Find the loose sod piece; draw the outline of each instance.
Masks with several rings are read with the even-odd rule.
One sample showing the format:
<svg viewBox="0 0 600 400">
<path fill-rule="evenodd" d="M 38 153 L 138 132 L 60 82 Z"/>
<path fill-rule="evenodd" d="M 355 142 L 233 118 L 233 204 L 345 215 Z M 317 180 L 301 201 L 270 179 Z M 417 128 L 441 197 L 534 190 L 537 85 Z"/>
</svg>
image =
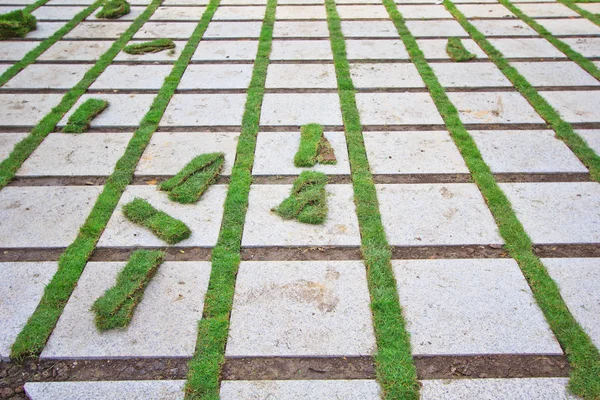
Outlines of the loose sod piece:
<svg viewBox="0 0 600 400">
<path fill-rule="evenodd" d="M 224 153 L 207 153 L 196 157 L 185 166 L 178 174 L 164 182 L 160 186 L 160 190 L 167 191 L 171 200 L 185 204 L 193 203 L 197 202 L 210 185 L 214 183 L 218 177 L 224 164 Z"/>
<path fill-rule="evenodd" d="M 301 130 L 301 136 L 300 147 L 294 158 L 294 163 L 296 167 L 313 167 L 316 163 L 325 164 L 336 164 L 336 160 L 334 152 L 329 142 L 325 137 L 323 133 L 323 128 L 320 124 L 312 124 L 304 125 Z"/>
<path fill-rule="evenodd" d="M 291 194 L 276 208 L 272 210 L 284 219 L 296 219 L 300 222 L 311 224 L 322 224 L 325 220 L 327 216 L 327 204 L 325 186 L 328 180 L 327 176 L 323 173 L 312 171 L 303 171 L 294 183 Z"/>
<path fill-rule="evenodd" d="M 129 13 L 130 11 L 130 5 L 127 1 L 123 0 L 109 0 L 104 3 L 102 10 L 96 14 L 96 18 L 107 19 L 117 19 Z"/>
<path fill-rule="evenodd" d="M 138 44 L 134 44 L 126 46 L 123 51 L 129 54 L 135 55 L 160 52 L 169 49 L 174 49 L 176 46 L 174 42 L 170 39 L 162 38 L 151 41 Z"/>
<path fill-rule="evenodd" d="M 63 129 L 63 132 L 68 133 L 82 133 L 89 129 L 91 121 L 107 107 L 108 107 L 108 102 L 101 99 L 90 98 L 83 103 L 78 108 L 70 117 L 66 125 Z"/>
<path fill-rule="evenodd" d="M 450 37 L 447 44 L 446 49 L 447 53 L 453 61 L 458 62 L 462 62 L 469 61 L 476 58 L 476 55 L 469 52 L 464 46 L 460 38 L 456 37 Z"/>
<path fill-rule="evenodd" d="M 137 250 L 133 252 L 128 262 L 122 271 L 118 274 L 115 286 L 107 290 L 102 297 L 98 298 L 93 304 L 92 309 L 95 313 L 95 322 L 98 329 L 102 331 L 119 328 L 124 328 L 128 326 L 131 320 L 136 307 L 142 299 L 146 287 L 164 260 L 164 253 L 160 251 Z"/>
<path fill-rule="evenodd" d="M 192 231 L 181 221 L 174 218 L 163 212 L 156 209 L 146 201 L 140 198 L 136 198 L 124 206 L 123 211 L 124 215 L 132 222 L 143 226 L 152 231 L 156 236 L 170 244 L 175 244 L 189 237 Z"/>
<path fill-rule="evenodd" d="M 0 40 L 19 37 L 22 38 L 29 32 L 36 29 L 37 21 L 34 16 L 22 10 L 16 10 L 0 15 Z"/>
</svg>

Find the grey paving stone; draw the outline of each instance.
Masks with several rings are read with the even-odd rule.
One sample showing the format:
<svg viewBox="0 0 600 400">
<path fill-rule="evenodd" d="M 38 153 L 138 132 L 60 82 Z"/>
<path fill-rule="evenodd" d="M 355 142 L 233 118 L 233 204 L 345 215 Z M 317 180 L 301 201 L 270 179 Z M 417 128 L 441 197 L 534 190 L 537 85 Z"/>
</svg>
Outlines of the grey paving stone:
<svg viewBox="0 0 600 400">
<path fill-rule="evenodd" d="M 458 110 L 461 119 L 463 123 L 468 124 L 472 123 L 476 124 L 517 123 L 543 123 L 543 121 L 528 102 L 519 93 L 513 92 L 475 92 L 469 93 L 451 92 L 447 94 Z"/>
<path fill-rule="evenodd" d="M 78 64 L 73 65 L 67 64 L 61 64 L 57 65 L 49 64 L 33 64 L 28 66 L 6 83 L 3 87 L 8 88 L 43 89 L 69 89 L 76 85 L 81 79 L 90 66 Z"/>
<path fill-rule="evenodd" d="M 0 121 L 0 125 L 5 126 L 34 126 L 59 103 L 63 95 L 61 94 L 10 94 L 0 93 L 0 110 L 2 110 L 2 118 Z"/>
<path fill-rule="evenodd" d="M 387 11 L 383 5 L 337 5 L 337 11 L 341 19 L 390 19 L 389 15 Z"/>
<path fill-rule="evenodd" d="M 575 400 L 579 398 L 569 394 L 567 390 L 568 378 L 515 378 L 511 379 L 467 379 L 445 380 L 422 380 L 421 400 L 435 400 L 439 399 L 456 400 L 468 398 L 475 399 L 491 399 L 518 400 L 522 399 L 537 400 L 553 399 L 558 400 Z"/>
<path fill-rule="evenodd" d="M 38 22 L 36 30 L 31 31 L 25 35 L 25 39 L 46 39 L 53 35 L 57 31 L 64 26 L 65 22 Z"/>
<path fill-rule="evenodd" d="M 247 89 L 251 80 L 253 65 L 249 64 L 207 64 L 205 65 L 189 65 L 186 70 L 178 86 L 178 89 Z"/>
<path fill-rule="evenodd" d="M 259 38 L 262 24 L 261 22 L 228 22 L 214 21 L 209 24 L 203 38 Z"/>
<path fill-rule="evenodd" d="M 333 58 L 331 47 L 329 40 L 295 40 L 291 41 L 275 40 L 272 43 L 272 48 L 270 56 L 270 60 L 332 60 Z"/>
<path fill-rule="evenodd" d="M 137 381 L 111 381 L 67 382 L 27 382 L 24 387 L 26 392 L 30 399 L 35 400 L 50 400 L 54 399 L 73 400 L 84 398 L 88 400 L 118 400 L 126 398 L 129 400 L 184 400 L 184 394 L 185 380 L 175 381 L 164 380 L 150 381 L 139 380 Z"/>
<path fill-rule="evenodd" d="M 260 132 L 257 137 L 257 141 L 255 153 L 255 158 L 253 166 L 253 175 L 298 175 L 307 168 L 298 168 L 294 166 L 294 157 L 299 148 L 300 142 L 300 133 L 296 132 Z M 350 169 L 344 132 L 325 132 L 324 134 L 330 143 L 334 151 L 337 161 L 335 165 L 317 164 L 310 169 L 330 175 L 341 174 L 350 174 Z"/>
<path fill-rule="evenodd" d="M 392 264 L 400 299 L 407 322 L 406 326 L 411 336 L 412 351 L 414 355 L 521 354 L 562 354 L 562 350 L 535 301 L 528 285 L 516 261 L 509 259 L 439 259 L 435 260 L 393 260 Z"/>
<path fill-rule="evenodd" d="M 192 357 L 197 337 L 197 323 L 201 319 L 204 299 L 210 273 L 210 262 L 166 262 L 161 265 L 144 292 L 144 297 L 137 307 L 130 324 L 127 328 L 101 332 L 97 330 L 94 321 L 95 314 L 90 307 L 104 292 L 115 284 L 116 277 L 127 262 L 89 262 L 85 269 L 41 355 L 41 359 L 56 359 L 73 358 L 80 359 L 103 358 L 144 357 Z"/>
<path fill-rule="evenodd" d="M 377 37 L 381 37 L 398 38 L 399 36 L 394 24 L 390 21 L 342 21 L 341 24 L 342 32 L 346 38 Z"/>
<path fill-rule="evenodd" d="M 275 21 L 274 25 L 273 36 L 275 38 L 281 38 L 298 37 L 302 38 L 307 37 L 314 37 L 329 38 L 329 33 L 326 21 Z"/>
<path fill-rule="evenodd" d="M 433 63 L 430 65 L 442 86 L 447 87 L 512 87 L 512 84 L 504 75 L 493 63 L 473 62 L 464 62 L 458 63 L 451 62 L 447 63 Z"/>
<path fill-rule="evenodd" d="M 443 5 L 435 5 L 427 4 L 425 5 L 399 5 L 398 10 L 402 15 L 406 19 L 441 19 L 439 18 L 447 19 L 445 18 L 451 19 L 453 18 L 451 14 L 447 11 Z"/>
<path fill-rule="evenodd" d="M 588 3 L 590 4 L 582 4 L 580 3 L 576 5 L 583 9 L 592 13 L 596 13 L 596 14 L 600 13 L 600 4 Z"/>
<path fill-rule="evenodd" d="M 246 98 L 246 94 L 175 94 L 171 100 L 160 123 L 160 126 L 237 126 L 241 125 Z"/>
<path fill-rule="evenodd" d="M 138 54 L 129 54 L 123 51 L 120 52 L 115 58 L 115 60 L 120 61 L 138 61 L 142 62 L 165 61 L 169 61 L 174 62 L 179 59 L 180 55 L 184 48 L 187 43 L 186 41 L 174 41 L 176 47 L 173 49 L 158 52 L 154 53 Z M 128 45 L 135 44 L 139 44 L 147 42 L 147 40 L 132 40 Z"/>
<path fill-rule="evenodd" d="M 538 91 L 560 114 L 565 121 L 574 123 L 581 122 L 600 122 L 600 109 L 597 104 L 598 100 L 598 92 L 594 91 Z"/>
<path fill-rule="evenodd" d="M 356 3 L 363 4 L 380 4 L 380 2 L 376 0 L 336 0 L 336 4 L 358 4 Z"/>
<path fill-rule="evenodd" d="M 443 124 L 443 121 L 436 108 L 433 101 L 428 93 L 356 93 L 356 100 L 361 119 L 362 125 L 391 125 L 434 124 Z"/>
<path fill-rule="evenodd" d="M 597 211 L 600 207 L 600 185 L 595 182 L 561 182 L 559 183 L 503 183 L 499 184 L 511 203 L 519 219 L 533 242 L 537 244 L 548 243 L 598 243 L 600 239 L 600 215 Z"/>
<path fill-rule="evenodd" d="M 418 46 L 428 60 L 437 60 L 439 59 L 450 60 L 450 57 L 447 52 L 446 48 L 448 41 L 447 39 L 423 39 L 417 41 Z M 477 59 L 484 59 L 488 58 L 481 48 L 471 39 L 462 39 L 461 41 L 466 49 L 471 53 L 476 55 Z"/>
<path fill-rule="evenodd" d="M 515 18 L 514 14 L 501 4 L 478 5 L 474 4 L 460 4 L 456 6 L 468 19 L 495 18 Z"/>
<path fill-rule="evenodd" d="M 600 259 L 596 258 L 547 258 L 542 260 L 550 275 L 558 285 L 560 290 L 561 296 L 576 319 L 590 337 L 592 341 L 597 347 L 600 346 L 600 322 L 597 317 L 600 313 L 600 288 L 597 283 L 600 281 Z"/>
<path fill-rule="evenodd" d="M 0 60 L 5 61 L 19 61 L 31 50 L 39 45 L 39 43 L 34 41 L 30 42 L 20 41 L 4 41 L 0 43 Z"/>
<path fill-rule="evenodd" d="M 372 173 L 377 174 L 392 174 L 465 173 L 469 172 L 459 152 L 447 131 L 398 131 L 396 132 L 362 132 Z"/>
<path fill-rule="evenodd" d="M 600 83 L 583 69 L 574 62 L 514 62 L 510 64 L 515 67 L 532 85 L 537 87 L 548 86 L 598 86 Z"/>
<path fill-rule="evenodd" d="M 566 56 L 549 42 L 547 40 L 540 38 L 523 39 L 523 38 L 516 39 L 512 38 L 498 38 L 496 39 L 489 39 L 490 43 L 506 57 L 509 58 L 549 58 L 553 57 L 562 58 L 566 58 Z"/>
<path fill-rule="evenodd" d="M 91 121 L 91 127 L 95 128 L 121 126 L 128 127 L 135 127 L 137 128 L 142 119 L 149 109 L 155 96 L 154 94 L 84 94 L 59 123 L 59 127 L 65 126 L 71 114 L 85 101 L 90 98 L 96 98 L 106 100 L 109 104 L 105 110 Z"/>
<path fill-rule="evenodd" d="M 284 5 L 292 4 L 296 5 L 301 4 L 324 4 L 324 0 L 280 0 L 282 1 L 278 1 L 278 5 Z M 243 0 L 237 0 L 240 1 L 245 1 Z"/>
<path fill-rule="evenodd" d="M 414 20 L 410 21 L 406 21 L 406 25 L 414 37 L 418 38 L 427 37 L 467 37 L 469 36 L 466 31 L 462 28 L 458 22 L 454 21 L 445 21 L 447 20 L 439 21 L 435 20 L 427 21 L 419 21 Z"/>
<path fill-rule="evenodd" d="M 0 134 L 0 162 L 7 158 L 12 151 L 15 145 L 27 136 L 28 136 L 28 133 L 18 133 L 8 132 Z"/>
<path fill-rule="evenodd" d="M 111 47 L 113 43 L 109 41 L 59 41 L 43 53 L 38 59 L 46 61 L 95 61 Z"/>
<path fill-rule="evenodd" d="M 45 20 L 54 20 L 69 21 L 76 15 L 85 9 L 85 7 L 74 6 L 58 7 L 46 5 L 38 8 L 31 13 L 34 16 L 40 21 Z"/>
<path fill-rule="evenodd" d="M 360 63 L 360 64 L 350 64 L 350 72 L 354 85 L 357 89 L 368 88 L 403 88 L 426 87 L 415 66 L 411 63 L 382 63 L 368 64 Z"/>
<path fill-rule="evenodd" d="M 469 131 L 475 141 L 485 161 L 494 173 L 548 173 L 589 172 L 586 168 L 570 150 L 565 143 L 555 137 L 554 131 L 547 130 L 497 131 L 484 130 L 486 131 Z"/>
<path fill-rule="evenodd" d="M 406 60 L 410 58 L 402 41 L 398 39 L 381 39 L 377 40 L 354 40 L 346 41 L 346 46 L 347 56 L 349 60 L 378 59 L 399 59 Z"/>
<path fill-rule="evenodd" d="M 194 204 L 181 204 L 169 200 L 166 193 L 158 191 L 157 187 L 152 185 L 134 185 L 128 187 L 123 194 L 116 209 L 108 223 L 98 243 L 99 247 L 120 247 L 129 246 L 162 247 L 168 245 L 150 231 L 140 225 L 134 224 L 125 218 L 121 208 L 136 197 L 145 199 L 156 208 L 183 222 L 191 229 L 192 233 L 189 238 L 177 243 L 177 247 L 211 247 L 215 245 L 217 240 L 223 212 L 223 205 L 227 188 L 223 185 L 213 185 L 205 192 L 200 201 Z"/>
<path fill-rule="evenodd" d="M 203 153 L 220 152 L 225 153 L 225 162 L 221 175 L 230 175 L 235 158 L 237 143 L 240 134 L 236 132 L 154 132 L 149 144 L 141 158 L 136 169 L 136 175 L 166 176 L 172 176 L 176 174 L 190 161 L 195 157 Z"/>
<path fill-rule="evenodd" d="M 90 5 L 95 1 L 91 0 L 51 0 L 45 4 L 50 5 L 55 5 L 53 6 L 60 5 Z M 10 0 L 13 1 L 15 0 Z"/>
<path fill-rule="evenodd" d="M 328 217 L 323 225 L 313 225 L 301 223 L 295 220 L 284 220 L 270 210 L 278 205 L 289 196 L 292 185 L 252 185 L 249 197 L 249 205 L 242 240 L 242 245 L 251 247 L 262 246 L 314 246 L 323 245 L 360 246 L 360 237 L 358 223 L 354 208 L 352 185 L 340 184 L 331 184 L 326 186 L 328 207 Z"/>
<path fill-rule="evenodd" d="M 214 15 L 213 20 L 217 21 L 220 20 L 263 20 L 266 8 L 265 6 L 260 6 L 234 7 L 220 6 L 217 10 Z"/>
<path fill-rule="evenodd" d="M 2 307 L 0 307 L 0 342 L 0 361 L 9 361 L 10 350 L 17 337 L 35 310 L 43 294 L 45 286 L 49 283 L 57 268 L 57 262 L 5 262 L 0 264 L 0 273 L 3 277 L 0 281 L 0 298 L 2 298 Z"/>
<path fill-rule="evenodd" d="M 109 133 L 88 132 L 78 135 L 58 133 L 50 133 L 17 172 L 17 176 L 35 176 L 39 177 L 50 176 L 109 176 L 113 171 L 117 161 L 122 156 L 129 141 L 132 137 L 132 133 Z"/>
<path fill-rule="evenodd" d="M 335 69 L 333 64 L 271 64 L 268 68 L 265 86 L 267 88 L 337 88 L 337 83 Z"/>
<path fill-rule="evenodd" d="M 358 356 L 371 355 L 375 349 L 375 344 L 365 266 L 362 261 L 269 261 L 263 262 L 241 262 L 237 278 L 231 318 L 231 325 L 225 352 L 227 356 Z"/>
<path fill-rule="evenodd" d="M 224 0 L 219 4 L 222 5 L 265 5 L 267 4 L 267 0 Z M 278 2 L 279 5 L 282 2 Z"/>
<path fill-rule="evenodd" d="M 343 125 L 338 94 L 336 93 L 267 93 L 264 97 L 261 112 L 260 125 L 264 126 L 283 125 L 292 125 L 296 126 L 303 125 L 310 123 L 318 123 L 324 125 Z"/>
<path fill-rule="evenodd" d="M 588 146 L 594 150 L 596 154 L 600 154 L 600 130 L 595 130 L 592 129 L 588 130 L 577 130 L 576 132 L 587 142 Z"/>
<path fill-rule="evenodd" d="M 116 39 L 120 36 L 127 30 L 131 23 L 129 22 L 116 22 L 83 22 L 79 24 L 64 37 L 67 39 Z"/>
<path fill-rule="evenodd" d="M 123 16 L 118 19 L 120 21 L 132 21 L 136 19 L 138 17 L 145 11 L 146 7 L 140 7 L 132 6 L 129 13 Z M 96 17 L 97 12 L 94 12 L 85 19 L 85 21 L 105 21 L 105 19 L 103 19 Z M 129 3 L 132 4 L 132 2 Z"/>
<path fill-rule="evenodd" d="M 0 242 L 4 248 L 31 247 L 68 247 L 76 237 L 80 227 L 89 213 L 97 197 L 102 190 L 102 186 L 45 186 L 43 187 L 6 187 L 0 193 Z"/>
<path fill-rule="evenodd" d="M 207 7 L 190 6 L 182 7 L 174 7 L 162 6 L 158 8 L 150 18 L 150 20 L 166 20 L 193 21 L 199 21 Z"/>
<path fill-rule="evenodd" d="M 579 14 L 562 4 L 555 3 L 553 4 L 522 4 L 518 5 L 519 9 L 526 14 L 531 17 L 579 17 Z"/>
<path fill-rule="evenodd" d="M 183 6 L 181 5 L 189 6 L 208 5 L 209 1 L 210 0 L 166 0 L 161 4 L 164 6 Z M 221 5 L 225 4 L 225 2 L 220 2 Z"/>
<path fill-rule="evenodd" d="M 546 28 L 552 34 L 556 36 L 581 35 L 600 35 L 600 28 L 591 21 L 584 19 L 538 19 L 536 21 Z"/>
<path fill-rule="evenodd" d="M 289 6 L 277 7 L 276 12 L 276 19 L 279 20 L 299 19 L 314 20 L 325 20 L 327 16 L 326 14 L 325 5 L 304 5 L 300 6 L 290 5 Z"/>
<path fill-rule="evenodd" d="M 251 40 L 235 41 L 230 41 L 221 40 L 217 41 L 201 41 L 198 46 L 191 60 L 214 61 L 237 60 L 254 60 L 256 56 L 258 48 L 258 41 Z"/>
<path fill-rule="evenodd" d="M 474 20 L 469 22 L 474 25 L 478 30 L 486 36 L 538 36 L 537 32 L 530 27 L 525 22 L 518 20 Z"/>
<path fill-rule="evenodd" d="M 467 183 L 459 184 L 406 184 L 376 185 L 383 223 L 390 245 L 409 246 L 486 244 L 503 243 L 491 213 L 487 207 L 481 194 L 475 184 Z"/>
<path fill-rule="evenodd" d="M 587 38 L 566 38 L 560 39 L 564 42 L 570 46 L 574 50 L 580 53 L 585 57 L 600 57 L 600 38 L 592 37 Z"/>
<path fill-rule="evenodd" d="M 224 400 L 234 400 L 245 398 L 261 399 L 276 398 L 282 400 L 322 400 L 326 399 L 367 400 L 381 399 L 379 386 L 375 380 L 308 380 L 288 381 L 280 380 L 278 381 L 223 381 L 221 385 L 220 398 Z"/>
<path fill-rule="evenodd" d="M 109 65 L 106 69 L 94 82 L 90 87 L 91 90 L 98 89 L 160 89 L 164 83 L 164 79 L 169 75 L 173 67 L 170 65 Z"/>
<path fill-rule="evenodd" d="M 133 37 L 133 39 L 145 39 L 145 41 L 149 40 L 162 38 L 181 39 L 188 39 L 193 32 L 197 24 L 193 22 L 146 22 Z"/>
<path fill-rule="evenodd" d="M 12 66 L 12 64 L 0 64 L 0 74 L 2 74 Z"/>
</svg>

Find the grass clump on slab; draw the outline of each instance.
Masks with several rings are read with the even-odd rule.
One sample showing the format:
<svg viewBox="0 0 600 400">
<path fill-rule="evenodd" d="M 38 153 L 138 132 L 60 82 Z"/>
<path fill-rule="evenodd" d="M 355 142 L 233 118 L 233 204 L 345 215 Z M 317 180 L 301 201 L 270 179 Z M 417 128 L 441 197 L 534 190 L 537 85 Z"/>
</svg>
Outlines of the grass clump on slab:
<svg viewBox="0 0 600 400">
<path fill-rule="evenodd" d="M 294 158 L 294 163 L 296 167 L 311 167 L 318 163 L 321 164 L 336 164 L 336 160 L 334 152 L 329 142 L 325 137 L 323 133 L 323 128 L 320 124 L 312 124 L 304 125 L 301 130 L 301 136 L 300 147 Z"/>
<path fill-rule="evenodd" d="M 160 186 L 160 190 L 167 191 L 171 200 L 185 204 L 193 203 L 197 202 L 210 185 L 216 181 L 223 167 L 225 158 L 224 153 L 207 153 L 196 157 L 185 166 L 178 174 L 164 182 Z"/>
<path fill-rule="evenodd" d="M 170 39 L 163 38 L 151 41 L 138 44 L 134 44 L 126 46 L 123 50 L 126 54 L 138 55 L 150 53 L 155 53 L 170 49 L 174 49 L 176 46 L 174 42 Z"/>
<path fill-rule="evenodd" d="M 118 274 L 115 286 L 107 290 L 102 297 L 98 298 L 93 304 L 92 309 L 95 313 L 95 323 L 98 329 L 102 331 L 119 328 L 124 328 L 128 326 L 130 322 L 136 307 L 142 299 L 146 287 L 164 260 L 164 253 L 160 251 L 137 250 L 133 252 L 128 262 L 122 271 Z"/>
<path fill-rule="evenodd" d="M 291 194 L 276 208 L 272 210 L 284 219 L 296 219 L 300 222 L 311 224 L 322 224 L 325 220 L 327 216 L 327 203 L 325 187 L 328 180 L 327 176 L 323 173 L 311 171 L 304 171 L 300 175 L 294 182 Z"/>
<path fill-rule="evenodd" d="M 191 231 L 187 225 L 181 221 L 174 218 L 163 212 L 156 209 L 144 199 L 136 198 L 123 207 L 123 213 L 130 221 L 143 226 L 149 229 L 159 238 L 170 244 L 175 244 L 187 238 L 191 235 Z"/>
<path fill-rule="evenodd" d="M 22 38 L 29 32 L 36 29 L 37 21 L 35 17 L 27 12 L 22 10 L 16 10 L 0 15 L 0 40 L 19 37 Z"/>
<path fill-rule="evenodd" d="M 447 44 L 446 49 L 447 53 L 453 61 L 458 62 L 462 62 L 469 61 L 476 58 L 475 54 L 469 52 L 464 46 L 460 38 L 454 37 L 450 37 Z"/>
<path fill-rule="evenodd" d="M 96 14 L 96 18 L 107 19 L 117 19 L 122 16 L 127 15 L 130 11 L 130 4 L 125 0 L 108 0 L 103 6 L 102 10 Z"/>
<path fill-rule="evenodd" d="M 80 105 L 76 111 L 71 115 L 65 127 L 63 128 L 63 132 L 68 133 L 82 133 L 88 130 L 93 119 L 108 107 L 108 102 L 101 99 L 90 98 Z"/>
</svg>

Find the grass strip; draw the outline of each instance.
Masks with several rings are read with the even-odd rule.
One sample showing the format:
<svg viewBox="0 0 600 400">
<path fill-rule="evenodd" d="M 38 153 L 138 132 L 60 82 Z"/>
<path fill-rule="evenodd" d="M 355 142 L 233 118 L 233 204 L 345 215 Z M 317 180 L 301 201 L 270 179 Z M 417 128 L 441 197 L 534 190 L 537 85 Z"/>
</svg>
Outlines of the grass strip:
<svg viewBox="0 0 600 400">
<path fill-rule="evenodd" d="M 450 37 L 447 42 L 446 51 L 450 58 L 455 62 L 462 62 L 469 61 L 476 58 L 475 54 L 469 52 L 464 46 L 460 38 L 456 37 Z"/>
<path fill-rule="evenodd" d="M 369 165 L 363 138 L 360 117 L 356 103 L 355 90 L 350 74 L 344 37 L 341 28 L 341 24 L 334 0 L 326 0 L 327 17 L 338 85 L 338 90 L 345 129 L 357 215 L 361 234 L 362 252 L 367 268 L 367 274 L 377 346 L 375 357 L 377 380 L 382 388 L 383 399 L 419 399 L 419 386 L 415 367 L 413 363 L 409 338 L 401 308 L 391 264 L 391 253 L 381 219 L 376 191 Z"/>
<path fill-rule="evenodd" d="M 170 244 L 175 244 L 187 238 L 191 235 L 191 231 L 185 223 L 170 216 L 164 212 L 156 209 L 144 199 L 137 198 L 123 206 L 123 212 L 126 218 L 132 222 L 143 226 L 150 230 L 159 238 Z"/>
<path fill-rule="evenodd" d="M 302 125 L 301 134 L 300 146 L 294 158 L 294 163 L 296 167 L 311 167 L 318 163 L 321 164 L 336 164 L 336 160 L 334 152 L 329 142 L 324 135 L 323 128 L 320 124 L 313 124 Z"/>
<path fill-rule="evenodd" d="M 23 10 L 16 10 L 0 15 L 0 40 L 5 40 L 11 38 L 22 38 L 31 31 L 36 29 L 37 21 L 35 17 L 28 12 Z"/>
<path fill-rule="evenodd" d="M 130 4 L 125 0 L 109 0 L 104 3 L 102 10 L 96 14 L 96 17 L 102 19 L 117 19 L 125 15 L 129 14 L 130 10 Z"/>
<path fill-rule="evenodd" d="M 130 322 L 136 307 L 142 299 L 146 287 L 164 260 L 165 253 L 160 251 L 137 250 L 133 252 L 125 267 L 120 272 L 117 277 L 115 285 L 106 291 L 103 295 L 94 302 L 92 309 L 96 314 L 95 321 L 97 328 L 102 331 L 119 328 L 124 328 L 128 326 Z"/>
<path fill-rule="evenodd" d="M 177 45 L 170 39 L 164 38 L 138 44 L 134 44 L 126 46 L 123 50 L 125 53 L 135 55 L 160 52 L 169 49 L 174 49 Z"/>
<path fill-rule="evenodd" d="M 219 400 L 220 369 L 224 362 L 224 354 L 229 328 L 229 318 L 232 306 L 236 276 L 240 260 L 241 241 L 252 178 L 251 172 L 253 164 L 266 76 L 270 53 L 277 0 L 268 0 L 259 38 L 259 44 L 245 106 L 240 135 L 238 141 L 236 156 L 225 201 L 223 219 L 218 241 L 212 252 L 212 266 L 209 284 L 204 303 L 203 316 L 199 323 L 198 339 L 194 356 L 190 362 L 186 387 L 186 399 Z"/>
<path fill-rule="evenodd" d="M 82 133 L 88 130 L 93 119 L 108 107 L 108 102 L 101 99 L 90 98 L 80 105 L 74 113 L 70 117 L 66 125 L 63 129 L 63 132 L 68 133 Z"/>
<path fill-rule="evenodd" d="M 493 215 L 510 256 L 515 259 L 528 282 L 537 303 L 569 359 L 572 368 L 569 386 L 573 392 L 587 399 L 598 399 L 600 395 L 600 355 L 589 338 L 570 313 L 561 296 L 558 288 L 539 259 L 532 251 L 532 243 L 515 213 L 508 199 L 497 184 L 490 169 L 483 159 L 473 139 L 465 128 L 455 107 L 451 102 L 425 58 L 416 41 L 408 29 L 393 0 L 382 0 L 386 7 L 409 53 L 410 57 L 425 83 L 437 108 L 440 113 L 470 172 L 473 180 L 477 185 Z M 455 15 L 456 7 L 446 0 L 445 5 Z M 475 35 L 470 35 L 481 45 L 476 38 L 480 38 L 481 34 Z M 469 27 L 469 34 L 474 31 Z M 462 22 L 466 21 L 462 15 Z"/>
<path fill-rule="evenodd" d="M 216 181 L 223 167 L 225 158 L 224 153 L 207 153 L 196 157 L 191 161 L 175 176 L 163 182 L 160 186 L 160 190 L 167 191 L 171 200 L 184 204 L 188 204 L 197 202 L 207 189 L 211 185 Z"/>
<path fill-rule="evenodd" d="M 325 189 L 328 179 L 326 175 L 322 173 L 313 171 L 304 171 L 300 175 L 294 182 L 290 196 L 283 201 L 280 205 L 272 210 L 284 219 L 296 219 L 300 222 L 310 224 L 322 224 L 326 220 L 328 208 L 327 205 L 327 195 Z"/>
</svg>

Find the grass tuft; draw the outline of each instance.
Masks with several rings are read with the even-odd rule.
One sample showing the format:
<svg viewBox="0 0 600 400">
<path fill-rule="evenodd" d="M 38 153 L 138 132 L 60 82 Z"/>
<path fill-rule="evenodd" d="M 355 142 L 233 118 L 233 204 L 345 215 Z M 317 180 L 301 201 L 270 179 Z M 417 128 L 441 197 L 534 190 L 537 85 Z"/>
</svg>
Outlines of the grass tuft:
<svg viewBox="0 0 600 400">
<path fill-rule="evenodd" d="M 162 38 L 151 41 L 138 44 L 134 44 L 126 46 L 123 50 L 125 53 L 135 55 L 160 52 L 169 49 L 174 49 L 177 45 L 170 39 Z"/>
<path fill-rule="evenodd" d="M 476 58 L 475 54 L 469 52 L 464 46 L 460 38 L 456 37 L 450 37 L 447 42 L 446 51 L 452 60 L 456 62 L 462 62 L 469 61 Z"/>
<path fill-rule="evenodd" d="M 322 224 L 326 220 L 328 207 L 327 206 L 327 195 L 325 190 L 325 186 L 328 180 L 327 176 L 323 173 L 312 171 L 303 171 L 294 182 L 290 196 L 283 201 L 280 205 L 272 210 L 278 215 L 285 219 L 296 219 L 300 222 L 311 224 Z"/>
<path fill-rule="evenodd" d="M 29 32 L 36 29 L 37 21 L 35 17 L 27 12 L 22 10 L 16 10 L 0 15 L 0 40 L 3 40 L 11 38 L 22 38 Z"/>
<path fill-rule="evenodd" d="M 80 105 L 76 111 L 71 115 L 67 123 L 63 129 L 63 132 L 68 133 L 82 133 L 88 130 L 93 119 L 108 107 L 108 102 L 101 99 L 90 98 Z"/>
<path fill-rule="evenodd" d="M 323 127 L 319 124 L 312 123 L 302 126 L 301 131 L 301 139 L 299 149 L 295 155 L 294 161 L 295 167 L 311 167 L 318 163 L 321 164 L 336 164 L 336 160 L 334 152 L 329 142 L 325 137 L 323 133 Z"/>
<path fill-rule="evenodd" d="M 92 309 L 96 314 L 95 321 L 97 328 L 102 331 L 119 328 L 124 328 L 128 326 L 131 321 L 136 307 L 142 299 L 145 289 L 163 261 L 165 253 L 160 251 L 137 250 L 133 252 L 129 260 L 123 270 L 118 274 L 115 285 L 109 289 L 99 298 L 93 304 Z"/>
<path fill-rule="evenodd" d="M 107 0 L 103 6 L 102 10 L 96 14 L 96 18 L 107 19 L 117 19 L 125 15 L 129 14 L 130 10 L 130 4 L 125 0 Z"/>
<path fill-rule="evenodd" d="M 124 215 L 132 222 L 143 226 L 152 231 L 159 238 L 170 244 L 175 244 L 187 238 L 191 235 L 191 231 L 187 225 L 181 221 L 174 218 L 163 212 L 156 209 L 144 199 L 136 198 L 124 206 L 123 211 Z"/>
</svg>

